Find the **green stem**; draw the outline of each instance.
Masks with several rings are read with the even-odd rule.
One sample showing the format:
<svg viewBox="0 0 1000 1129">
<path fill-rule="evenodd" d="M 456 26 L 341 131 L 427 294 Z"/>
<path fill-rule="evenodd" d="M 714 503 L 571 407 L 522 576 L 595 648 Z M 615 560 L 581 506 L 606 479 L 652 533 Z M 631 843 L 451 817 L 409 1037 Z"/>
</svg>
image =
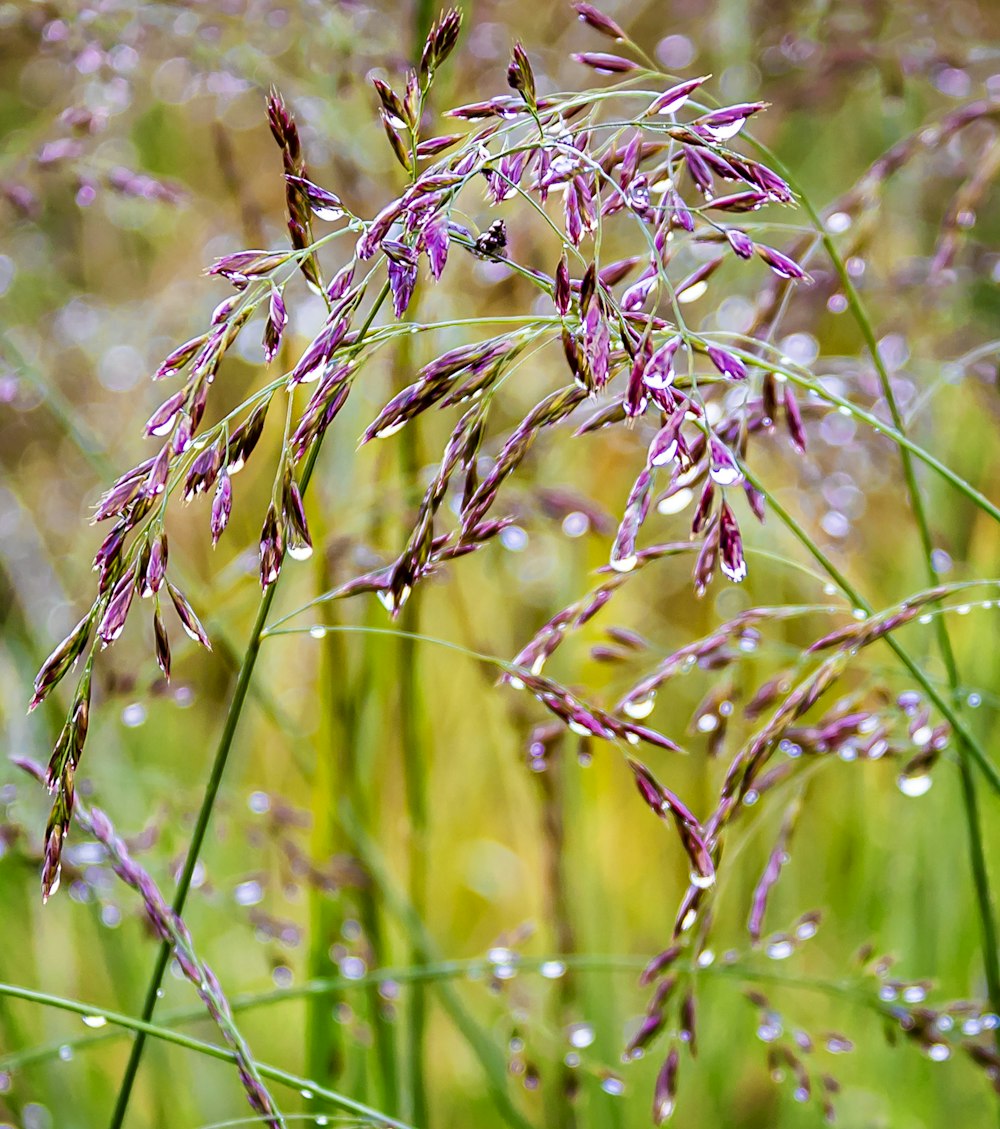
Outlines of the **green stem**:
<svg viewBox="0 0 1000 1129">
<path fill-rule="evenodd" d="M 443 982 L 436 985 L 441 1004 L 483 1067 L 489 1089 L 497 1108 L 508 1124 L 519 1129 L 532 1129 L 531 1124 L 512 1102 L 506 1087 L 507 1066 L 504 1056 L 493 1040 L 466 1010 L 459 997 L 450 984 Z M 387 868 L 374 844 L 355 820 L 351 811 L 345 808 L 344 816 L 365 864 L 391 911 L 414 943 L 420 963 L 429 964 L 438 961 L 436 946 L 423 921 L 409 902 L 393 885 Z"/>
<path fill-rule="evenodd" d="M 1000 1009 L 1000 953 L 989 885 L 978 807 L 972 782 L 970 761 L 974 760 L 995 790 L 1000 791 L 1000 775 L 960 716 L 891 633 L 883 636 L 887 644 L 952 727 L 966 756 L 959 756 L 966 816 L 969 823 L 971 865 L 983 943 L 983 960 L 991 1008 L 996 1012 Z M 855 605 L 870 615 L 875 609 L 835 566 L 800 525 L 763 485 L 748 473 L 749 480 L 764 493 L 772 510 Z"/>
<path fill-rule="evenodd" d="M 976 784 L 971 762 L 975 755 L 970 744 L 961 731 L 956 731 L 964 811 L 967 828 L 970 863 L 978 907 L 982 940 L 984 967 L 991 1006 L 996 1011 L 1000 1003 L 1000 956 L 997 945 L 997 930 L 982 832 Z M 841 255 L 809 197 L 800 191 L 802 203 L 821 238 L 825 249 L 836 271 L 852 314 L 860 330 L 878 375 L 880 387 L 896 430 L 901 436 L 905 434 L 905 423 L 876 340 L 874 329 Z M 933 585 L 937 578 L 933 563 L 933 543 L 925 506 L 917 481 L 911 453 L 905 446 L 900 446 L 900 455 L 908 494 L 921 541 L 928 583 Z M 945 667 L 953 705 L 958 706 L 960 694 L 960 678 L 945 618 L 939 615 L 935 622 L 937 641 Z M 996 1044 L 1000 1047 L 1000 1031 Z"/>
<path fill-rule="evenodd" d="M 226 1048 L 176 1032 L 133 1017 L 18 986 L 0 983 L 0 996 L 16 998 L 78 1014 L 86 1018 L 100 1018 L 106 1022 L 136 1032 L 136 1042 L 141 1038 L 152 1037 L 226 1062 L 236 1062 L 236 1054 Z M 394 1129 L 414 1129 L 409 1125 L 342 1094 L 319 1085 L 310 1080 L 257 1061 L 256 1066 L 261 1076 L 297 1090 L 301 1093 L 320 1097 L 381 1126 L 390 1126 Z"/>
<path fill-rule="evenodd" d="M 173 912 L 180 916 L 183 911 L 236 733 L 258 657 L 264 629 L 277 588 L 277 581 L 268 587 L 262 596 L 249 641 L 241 663 L 233 695 L 216 752 L 172 905 Z M 146 1033 L 139 1029 L 132 1047 L 109 1124 L 110 1129 L 121 1129 L 145 1045 Z M 148 1024 L 154 1012 L 160 988 L 170 960 L 171 946 L 164 941 L 160 947 L 144 1000 L 141 1016 L 143 1022 Z M 307 455 L 300 481 L 301 494 L 305 496 L 322 444 L 322 434 L 315 442 Z M 385 283 L 356 341 L 359 346 L 389 291 L 389 286 Z"/>
</svg>

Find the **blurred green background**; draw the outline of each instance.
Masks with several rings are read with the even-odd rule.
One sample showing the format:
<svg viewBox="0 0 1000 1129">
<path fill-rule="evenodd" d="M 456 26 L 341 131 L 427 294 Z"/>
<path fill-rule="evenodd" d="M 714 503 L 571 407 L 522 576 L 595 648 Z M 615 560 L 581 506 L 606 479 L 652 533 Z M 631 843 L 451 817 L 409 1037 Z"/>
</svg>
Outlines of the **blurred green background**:
<svg viewBox="0 0 1000 1129">
<path fill-rule="evenodd" d="M 564 742 L 546 774 L 527 767 L 526 740 L 543 711 L 468 656 L 427 643 L 348 633 L 268 639 L 185 920 L 230 997 L 256 996 L 237 1017 L 256 1055 L 383 1108 L 396 1101 L 383 1056 L 404 1053 L 414 994 L 402 976 L 379 992 L 356 984 L 306 1003 L 295 991 L 311 979 L 427 963 L 406 905 L 416 900 L 434 954 L 480 965 L 434 975 L 426 996 L 430 1126 L 504 1125 L 454 1003 L 513 1066 L 509 1092 L 532 1125 L 646 1126 L 658 1053 L 624 1065 L 619 1056 L 648 1000 L 636 970 L 666 942 L 688 875 L 675 839 L 644 809 L 618 752 Z M 285 243 L 280 159 L 263 117 L 264 92 L 276 84 L 296 115 L 312 176 L 370 217 L 404 184 L 376 118 L 369 71 L 395 79 L 417 53 L 430 11 L 387 4 L 251 1 L 185 3 L 0 4 L 0 711 L 6 752 L 45 760 L 62 715 L 56 700 L 24 718 L 34 670 L 92 598 L 93 502 L 111 479 L 149 454 L 141 424 L 163 396 L 147 378 L 171 347 L 202 330 L 227 286 L 200 273 L 218 254 Z M 789 862 L 771 901 L 768 928 L 784 929 L 805 910 L 823 910 L 820 934 L 781 966 L 750 950 L 744 927 L 750 894 L 783 818 L 777 795 L 744 827 L 720 897 L 713 949 L 737 951 L 736 971 L 715 965 L 698 972 L 700 1057 L 682 1065 L 677 1126 L 811 1127 L 822 1112 L 772 1080 L 745 987 L 772 975 L 843 984 L 842 993 L 766 984 L 786 1023 L 816 1038 L 815 1070 L 837 1075 L 839 1123 L 851 1127 L 995 1124 L 995 1095 L 968 1059 L 933 1063 L 913 1045 L 890 1046 L 852 956 L 864 942 L 897 957 L 902 979 L 933 979 L 935 1001 L 984 995 L 957 774 L 947 755 L 927 796 L 908 800 L 895 787 L 898 764 L 816 764 Z M 1000 100 L 1000 8 L 982 3 L 664 2 L 605 6 L 669 72 L 710 75 L 717 98 L 773 102 L 755 127 L 823 209 L 891 145 L 975 99 Z M 872 317 L 914 437 L 994 499 L 999 479 L 996 326 L 1000 310 L 1000 214 L 988 175 L 972 205 L 960 194 L 996 156 L 997 125 L 988 117 L 906 164 L 837 235 Z M 233 523 L 213 554 L 205 504 L 173 513 L 170 556 L 218 645 L 210 656 L 179 643 L 173 683 L 161 682 L 139 618 L 99 664 L 85 785 L 167 892 L 180 865 L 257 600 L 256 542 L 279 434 L 267 430 L 269 446 L 236 481 Z M 409 627 L 481 653 L 511 657 L 549 617 L 593 584 L 643 452 L 639 438 L 617 430 L 572 443 L 563 434 L 538 443 L 505 495 L 518 530 L 419 591 Z M 62 893 L 43 908 L 36 890 L 47 796 L 0 761 L 0 979 L 136 1015 L 156 949 L 135 899 L 81 837 L 72 838 Z M 925 585 L 895 449 L 842 416 L 815 411 L 806 459 L 781 439 L 757 449 L 759 473 L 878 608 Z M 552 673 L 610 703 L 651 662 L 749 606 L 829 602 L 802 551 L 773 520 L 747 532 L 751 575 L 740 589 L 719 581 L 696 603 L 685 555 L 646 570 L 552 662 Z M 357 435 L 409 373 L 462 338 L 419 336 L 408 353 L 381 354 L 326 442 L 308 504 L 318 551 L 307 564 L 288 563 L 275 609 L 279 616 L 400 548 L 413 495 L 397 441 L 355 449 Z M 127 1054 L 127 1039 L 39 1005 L 0 998 L 0 1124 L 81 1129 L 106 1123 Z M 609 49 L 561 3 L 469 2 L 460 46 L 434 88 L 437 109 L 502 93 L 512 40 L 525 42 L 542 93 L 594 80 L 568 53 Z M 247 1114 L 232 1067 L 154 1042 L 148 1047 L 127 1125 L 194 1128 Z M 817 287 L 792 301 L 778 331 L 781 349 L 863 404 L 878 399 L 871 365 L 818 255 Z M 692 756 L 650 759 L 663 779 L 703 817 L 724 771 L 687 723 L 719 675 L 696 669 L 662 693 L 650 723 L 683 741 Z M 945 581 L 996 574 L 998 530 L 920 466 Z M 465 257 L 418 297 L 420 320 L 522 312 L 535 293 Z M 951 623 L 971 724 L 990 750 L 1000 687 L 994 610 L 977 610 Z M 817 617 L 766 626 L 760 647 L 729 673 L 743 698 L 833 623 Z M 761 273 L 727 266 L 726 282 L 690 308 L 694 328 L 738 328 L 751 320 Z M 504 390 L 503 427 L 565 379 L 553 349 L 522 366 Z M 219 395 L 234 406 L 263 379 L 253 326 L 226 363 Z M 515 258 L 551 272 L 559 252 L 548 234 L 504 204 Z M 623 671 L 588 656 L 612 623 L 643 631 L 652 650 Z M 873 647 L 845 685 L 910 689 L 887 653 Z M 287 360 L 308 341 L 318 307 L 301 286 L 292 298 Z M 402 761 L 406 742 L 419 760 L 428 828 L 413 830 Z M 367 599 L 335 607 L 332 623 L 388 628 L 385 612 Z M 413 457 L 431 467 L 448 431 L 440 417 L 421 427 Z M 487 952 L 511 946 L 527 960 L 511 979 L 483 973 Z M 158 1017 L 198 1007 L 190 985 L 169 976 Z M 685 538 L 685 516 L 653 515 L 646 541 Z M 334 1119 L 333 1109 L 275 1087 L 284 1110 Z M 931 270 L 946 215 L 960 234 L 950 266 Z M 533 963 L 570 952 L 591 965 L 544 977 Z M 927 628 L 911 627 L 907 643 L 941 679 Z M 996 860 L 996 797 L 983 794 L 989 853 Z M 851 1037 L 854 1053 L 832 1055 L 820 1045 L 831 1030 Z M 484 199 L 469 226 L 484 230 L 495 213 Z M 540 1087 L 524 1088 L 521 1059 L 538 1068 Z M 402 1062 L 397 1113 L 413 1098 Z M 734 718 L 727 749 L 750 730 Z M 184 1029 L 216 1039 L 206 1019 Z"/>
</svg>

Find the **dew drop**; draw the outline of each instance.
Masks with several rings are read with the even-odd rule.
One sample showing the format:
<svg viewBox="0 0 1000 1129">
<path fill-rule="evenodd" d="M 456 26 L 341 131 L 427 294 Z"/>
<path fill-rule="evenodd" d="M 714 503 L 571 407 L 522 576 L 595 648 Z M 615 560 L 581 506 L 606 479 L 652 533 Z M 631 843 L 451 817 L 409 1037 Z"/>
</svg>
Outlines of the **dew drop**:
<svg viewBox="0 0 1000 1129">
<path fill-rule="evenodd" d="M 540 968 L 540 973 L 543 978 L 550 979 L 558 979 L 565 975 L 566 971 L 566 966 L 564 962 L 557 960 L 544 961 Z"/>
<path fill-rule="evenodd" d="M 255 880 L 249 880 L 238 884 L 235 888 L 233 896 L 237 904 L 244 906 L 253 906 L 263 901 L 263 889 L 261 883 Z"/>
<path fill-rule="evenodd" d="M 728 487 L 742 480 L 742 472 L 735 466 L 721 465 L 710 468 L 710 475 L 714 482 L 721 486 Z"/>
<path fill-rule="evenodd" d="M 95 1029 L 103 1027 L 106 1025 L 107 1021 L 104 1016 L 96 1015 L 85 1015 L 81 1018 L 83 1022 L 87 1027 Z"/>
<path fill-rule="evenodd" d="M 810 1091 L 804 1087 L 797 1087 L 793 1093 L 793 1097 L 796 1102 L 803 1103 L 808 1102 L 810 1095 Z"/>
<path fill-rule="evenodd" d="M 848 1053 L 853 1050 L 853 1043 L 848 1039 L 844 1037 L 834 1035 L 827 1038 L 826 1043 L 826 1047 L 829 1052 L 833 1054 L 837 1054 Z"/>
<path fill-rule="evenodd" d="M 690 504 L 694 496 L 692 491 L 685 487 L 662 499 L 657 504 L 657 510 L 660 514 L 669 515 L 681 512 Z"/>
<path fill-rule="evenodd" d="M 766 951 L 768 957 L 774 960 L 781 960 L 786 959 L 792 955 L 794 951 L 794 944 L 787 938 L 778 938 L 768 944 Z"/>
<path fill-rule="evenodd" d="M 611 568 L 615 571 L 621 573 L 631 572 L 635 568 L 637 561 L 637 556 L 633 554 L 629 556 L 620 558 L 612 558 L 609 562 Z"/>
<path fill-rule="evenodd" d="M 490 948 L 487 952 L 487 959 L 494 964 L 509 964 L 517 960 L 517 955 L 509 948 L 502 946 L 497 946 Z"/>
<path fill-rule="evenodd" d="M 326 628 L 321 625 L 314 625 L 309 630 L 309 635 L 314 639 L 323 639 L 326 635 Z"/>
<path fill-rule="evenodd" d="M 248 797 L 248 806 L 250 810 L 256 814 L 262 814 L 267 812 L 270 808 L 270 798 L 267 793 L 260 791 L 255 791 Z"/>
<path fill-rule="evenodd" d="M 902 995 L 902 999 L 907 1003 L 913 1004 L 923 1002 L 926 998 L 927 994 L 925 989 L 919 985 L 911 985 L 903 990 Z"/>
<path fill-rule="evenodd" d="M 696 722 L 696 729 L 702 733 L 709 733 L 715 731 L 719 725 L 719 717 L 713 713 L 709 712 L 700 716 Z"/>
<path fill-rule="evenodd" d="M 290 557 L 297 560 L 305 560 L 310 558 L 313 552 L 313 547 L 305 543 L 296 543 L 287 545 L 287 552 Z"/>
<path fill-rule="evenodd" d="M 970 708 L 978 708 L 982 702 L 981 694 L 973 692 L 968 695 L 967 699 L 967 703 Z"/>
<path fill-rule="evenodd" d="M 134 702 L 125 706 L 122 712 L 122 722 L 126 727 L 133 728 L 140 726 L 144 723 L 147 717 L 147 712 L 145 706 L 139 702 Z"/>
<path fill-rule="evenodd" d="M 58 1053 L 60 1060 L 67 1062 L 72 1060 L 73 1056 L 73 1048 L 67 1044 L 60 1046 Z"/>
<path fill-rule="evenodd" d="M 625 1086 L 623 1081 L 615 1075 L 608 1075 L 601 1081 L 601 1088 L 604 1092 L 614 1096 L 621 1096 L 625 1091 Z"/>
<path fill-rule="evenodd" d="M 696 959 L 696 963 L 699 968 L 705 968 L 709 967 L 714 963 L 715 955 L 712 950 L 706 948 L 699 953 Z"/>
<path fill-rule="evenodd" d="M 689 875 L 689 880 L 692 886 L 702 889 L 707 889 L 713 886 L 716 881 L 716 877 L 715 873 L 705 874 L 692 870 Z"/>
<path fill-rule="evenodd" d="M 592 1045 L 595 1040 L 596 1036 L 593 1026 L 589 1023 L 581 1022 L 569 1026 L 566 1031 L 568 1040 L 572 1046 L 578 1049 L 583 1049 Z"/>
<path fill-rule="evenodd" d="M 758 1038 L 765 1042 L 773 1042 L 781 1036 L 782 1030 L 780 1023 L 773 1021 L 768 1021 L 763 1023 L 758 1027 L 757 1032 Z"/>
<path fill-rule="evenodd" d="M 901 774 L 897 780 L 897 786 L 904 795 L 914 798 L 925 795 L 930 789 L 932 785 L 932 777 L 925 772 L 912 775 Z"/>
<path fill-rule="evenodd" d="M 400 431 L 405 425 L 405 421 L 401 421 L 394 424 L 389 425 L 375 433 L 375 438 L 382 439 L 390 437 Z"/>
<path fill-rule="evenodd" d="M 622 704 L 622 712 L 636 721 L 640 721 L 651 714 L 656 703 L 656 694 L 647 694 L 641 698 L 631 698 Z"/>
<path fill-rule="evenodd" d="M 345 979 L 352 980 L 358 980 L 363 978 L 368 970 L 365 961 L 359 957 L 355 956 L 348 956 L 341 961 L 339 967 L 341 974 Z"/>
</svg>

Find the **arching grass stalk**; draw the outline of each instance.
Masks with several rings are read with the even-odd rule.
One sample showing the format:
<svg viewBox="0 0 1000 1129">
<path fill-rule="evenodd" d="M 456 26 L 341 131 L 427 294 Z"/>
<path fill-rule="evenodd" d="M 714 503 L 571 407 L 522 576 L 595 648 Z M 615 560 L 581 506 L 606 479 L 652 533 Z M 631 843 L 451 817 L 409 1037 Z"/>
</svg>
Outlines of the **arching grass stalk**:
<svg viewBox="0 0 1000 1129">
<path fill-rule="evenodd" d="M 75 1000 L 66 999 L 16 985 L 0 984 L 0 995 L 23 1000 L 77 1014 L 85 1018 L 98 1019 L 136 1033 L 136 1039 L 150 1037 L 227 1062 L 236 1062 L 235 1053 L 226 1048 L 173 1031 L 165 1027 L 106 1009 L 93 1007 Z M 365 1104 L 318 1084 L 311 1080 L 255 1060 L 255 1066 L 262 1077 L 299 1091 L 320 1097 L 379 1126 L 388 1126 L 394 1129 L 415 1129 L 409 1125 Z"/>
<path fill-rule="evenodd" d="M 892 633 L 885 635 L 886 643 L 952 727 L 956 735 L 960 753 L 959 763 L 969 841 L 970 862 L 982 938 L 983 962 L 989 1001 L 994 1012 L 1000 1012 L 1000 952 L 976 793 L 970 785 L 970 758 L 975 760 L 995 788 L 1000 787 L 1000 776 L 950 702 L 941 694 Z M 870 616 L 874 608 L 840 571 L 796 520 L 745 466 L 745 475 L 765 496 L 772 511 L 855 605 Z M 996 1038 L 1000 1047 L 1000 1032 Z"/>
<path fill-rule="evenodd" d="M 263 593 L 239 671 L 230 704 L 214 758 L 171 907 L 178 916 L 182 914 L 219 791 L 259 654 L 262 636 L 278 585 L 272 582 Z M 146 1031 L 136 1027 L 137 1032 L 119 1089 L 109 1125 L 111 1129 L 121 1129 L 145 1046 Z M 141 1016 L 142 1022 L 147 1025 L 155 1010 L 159 991 L 170 960 L 171 947 L 162 943 L 146 990 Z M 303 496 L 308 488 L 323 441 L 322 433 L 313 443 L 305 460 L 300 481 L 300 489 Z M 385 282 L 358 336 L 359 347 L 389 292 L 389 285 Z"/>
<path fill-rule="evenodd" d="M 397 650 L 398 680 L 399 738 L 402 756 L 406 803 L 409 826 L 409 900 L 420 919 L 426 916 L 429 857 L 429 807 L 427 781 L 429 770 L 429 750 L 424 740 L 424 714 L 422 706 L 419 651 L 412 636 L 420 630 L 420 601 L 415 598 L 404 607 L 400 623 L 404 633 Z M 407 1011 L 406 1030 L 408 1073 L 406 1090 L 407 1114 L 418 1126 L 428 1123 L 425 1041 L 427 1018 L 427 997 L 422 983 L 411 988 Z M 419 420 L 415 420 L 401 432 L 400 467 L 408 510 L 420 504 L 419 462 Z M 412 335 L 404 331 L 400 339 L 398 358 L 401 371 L 407 373 L 412 366 Z M 420 957 L 419 939 L 409 936 L 409 957 L 416 964 Z"/>
</svg>

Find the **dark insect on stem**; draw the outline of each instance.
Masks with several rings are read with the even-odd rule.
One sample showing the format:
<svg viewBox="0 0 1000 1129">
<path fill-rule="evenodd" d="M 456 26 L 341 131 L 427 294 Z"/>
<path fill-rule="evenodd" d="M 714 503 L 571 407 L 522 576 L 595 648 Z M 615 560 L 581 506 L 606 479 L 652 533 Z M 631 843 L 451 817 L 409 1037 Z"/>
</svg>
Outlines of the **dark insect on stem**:
<svg viewBox="0 0 1000 1129">
<path fill-rule="evenodd" d="M 496 257 L 501 258 L 506 256 L 507 236 L 506 226 L 503 220 L 498 219 L 493 222 L 488 230 L 476 239 L 473 250 L 477 257 L 484 258 Z"/>
</svg>

